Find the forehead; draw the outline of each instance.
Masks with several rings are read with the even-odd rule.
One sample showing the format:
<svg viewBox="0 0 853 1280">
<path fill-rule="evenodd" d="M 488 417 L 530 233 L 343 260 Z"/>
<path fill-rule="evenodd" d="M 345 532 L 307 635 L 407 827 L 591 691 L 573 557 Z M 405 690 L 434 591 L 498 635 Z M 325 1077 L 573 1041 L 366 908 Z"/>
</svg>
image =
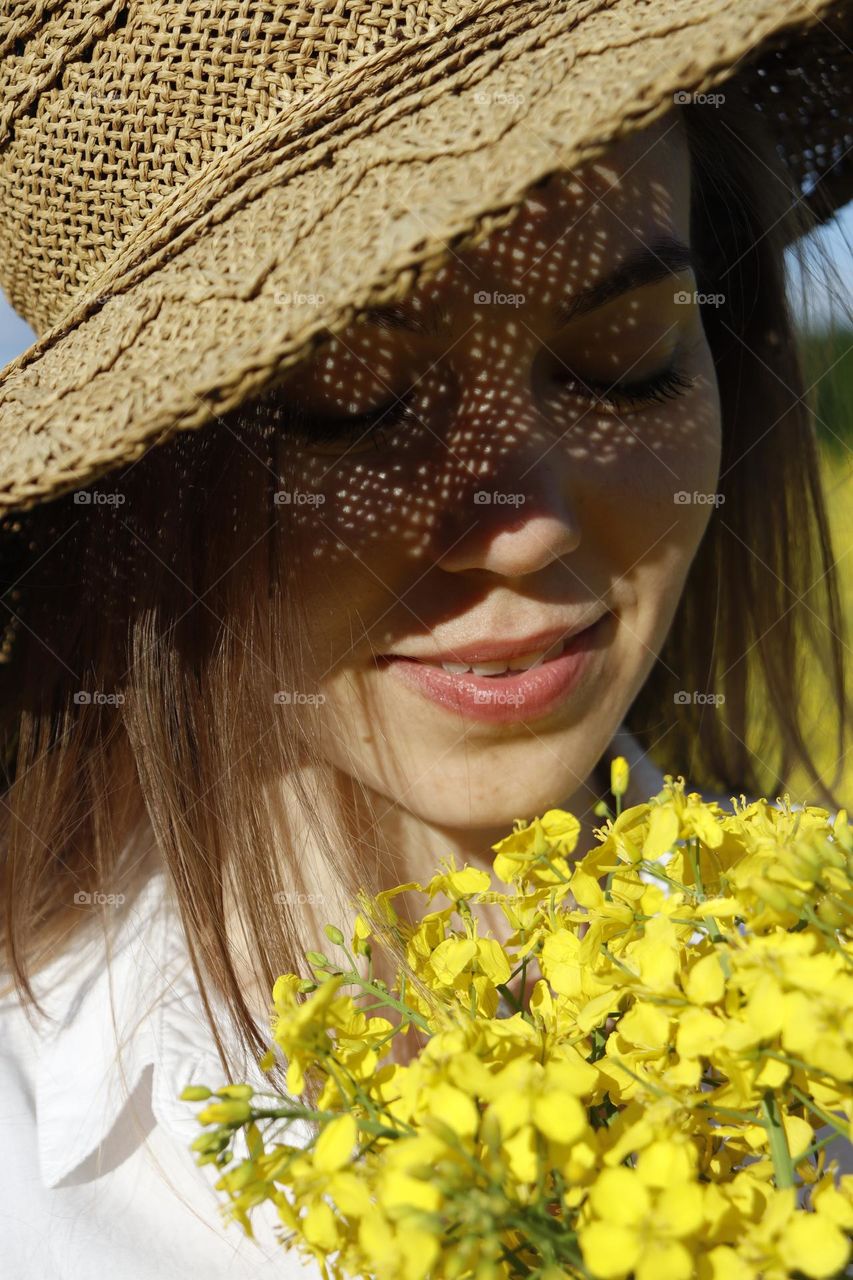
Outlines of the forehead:
<svg viewBox="0 0 853 1280">
<path fill-rule="evenodd" d="M 420 302 L 448 300 L 453 290 L 478 282 L 497 289 L 530 295 L 554 278 L 580 288 L 595 281 L 625 258 L 669 235 L 689 244 L 690 169 L 686 135 L 678 110 L 614 144 L 604 156 L 570 172 L 558 171 L 530 190 L 516 217 L 475 248 L 454 255 L 431 282 L 414 290 L 408 304 L 418 311 Z"/>
</svg>

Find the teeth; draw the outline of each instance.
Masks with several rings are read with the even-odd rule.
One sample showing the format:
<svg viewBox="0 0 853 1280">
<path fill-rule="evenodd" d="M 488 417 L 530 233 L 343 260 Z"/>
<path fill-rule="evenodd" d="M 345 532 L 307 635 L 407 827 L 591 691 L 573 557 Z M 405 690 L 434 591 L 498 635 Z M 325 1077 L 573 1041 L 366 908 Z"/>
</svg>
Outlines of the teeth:
<svg viewBox="0 0 853 1280">
<path fill-rule="evenodd" d="M 475 675 L 482 676 L 492 676 L 504 674 L 508 668 L 507 662 L 503 661 L 490 661 L 471 665 L 471 670 Z"/>
<path fill-rule="evenodd" d="M 509 668 L 515 670 L 527 670 L 542 662 L 546 654 L 546 651 L 535 651 L 509 659 Z M 559 642 L 559 648 L 562 648 L 562 642 Z"/>
<path fill-rule="evenodd" d="M 497 676 L 505 674 L 508 670 L 517 671 L 528 670 L 560 655 L 564 646 L 564 640 L 559 640 L 549 649 L 527 653 L 505 661 L 493 661 L 469 665 L 461 663 L 447 662 L 441 664 L 443 670 L 451 674 L 457 675 L 471 672 L 478 676 Z"/>
</svg>

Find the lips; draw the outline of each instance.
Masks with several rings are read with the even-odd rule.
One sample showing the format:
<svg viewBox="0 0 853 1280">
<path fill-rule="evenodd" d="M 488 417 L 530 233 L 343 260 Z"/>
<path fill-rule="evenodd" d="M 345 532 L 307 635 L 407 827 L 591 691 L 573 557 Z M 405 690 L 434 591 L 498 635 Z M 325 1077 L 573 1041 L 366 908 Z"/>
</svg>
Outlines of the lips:
<svg viewBox="0 0 853 1280">
<path fill-rule="evenodd" d="M 458 675 L 469 673 L 485 677 L 501 677 L 509 672 L 526 671 L 560 656 L 568 640 L 564 637 L 555 641 L 549 648 L 530 651 L 504 660 L 472 662 L 454 661 L 431 662 L 427 665 L 441 666 L 446 673 Z"/>
<path fill-rule="evenodd" d="M 567 700 L 594 663 L 601 669 L 611 633 L 608 625 L 615 616 L 606 612 L 589 626 L 557 643 L 555 656 L 538 662 L 528 669 L 515 670 L 507 669 L 504 674 L 479 675 L 474 672 L 453 673 L 437 663 L 392 654 L 377 664 L 388 668 L 389 676 L 399 680 L 428 700 L 463 718 L 501 724 L 536 721 L 551 713 Z"/>
<path fill-rule="evenodd" d="M 474 672 L 482 675 L 499 674 L 505 669 L 524 670 L 557 656 L 571 639 L 595 625 L 608 611 L 590 611 L 586 618 L 575 623 L 552 626 L 515 639 L 484 639 L 480 641 L 429 653 L 392 653 L 381 656 L 377 661 L 385 662 L 401 658 L 451 670 L 451 674 L 462 674 L 470 669 L 497 664 L 493 671 Z"/>
</svg>

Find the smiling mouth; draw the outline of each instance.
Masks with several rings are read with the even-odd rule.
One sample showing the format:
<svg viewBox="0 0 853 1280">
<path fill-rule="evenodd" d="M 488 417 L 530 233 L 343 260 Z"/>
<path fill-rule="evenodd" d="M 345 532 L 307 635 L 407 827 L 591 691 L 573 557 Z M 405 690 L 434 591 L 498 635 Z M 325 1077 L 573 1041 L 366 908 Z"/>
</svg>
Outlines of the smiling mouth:
<svg viewBox="0 0 853 1280">
<path fill-rule="evenodd" d="M 471 674 L 478 676 L 499 678 L 508 674 L 531 670 L 557 658 L 563 653 L 570 637 L 563 637 L 548 648 L 530 652 L 506 659 L 467 664 L 463 662 L 431 662 L 427 660 L 417 659 L 422 665 L 432 666 L 454 675 Z"/>
<path fill-rule="evenodd" d="M 485 639 L 476 645 L 460 645 L 458 650 L 450 649 L 441 654 L 423 655 L 392 652 L 376 656 L 374 660 L 378 666 L 386 666 L 392 663 L 404 663 L 453 676 L 470 676 L 497 680 L 520 676 L 557 661 L 571 649 L 591 636 L 610 614 L 606 609 L 584 627 L 567 627 L 561 631 L 555 627 L 531 636 L 526 641 L 520 640 L 516 654 L 507 652 L 510 646 L 505 642 Z M 539 648 L 532 647 L 539 640 Z"/>
<path fill-rule="evenodd" d="M 430 659 L 401 654 L 390 654 L 375 658 L 378 667 L 388 669 L 392 676 L 426 699 L 456 716 L 495 725 L 538 721 L 559 709 L 593 670 L 600 670 L 608 643 L 608 624 L 616 616 L 608 611 L 585 628 L 554 637 L 547 648 L 487 661 L 449 661 L 447 652 Z M 498 647 L 498 641 L 484 642 L 477 647 L 481 653 Z"/>
</svg>

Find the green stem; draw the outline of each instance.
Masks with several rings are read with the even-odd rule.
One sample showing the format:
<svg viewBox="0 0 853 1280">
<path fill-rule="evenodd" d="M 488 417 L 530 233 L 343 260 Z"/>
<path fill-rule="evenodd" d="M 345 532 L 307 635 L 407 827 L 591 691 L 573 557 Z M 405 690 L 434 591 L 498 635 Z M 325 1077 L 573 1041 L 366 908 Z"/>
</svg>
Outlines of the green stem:
<svg viewBox="0 0 853 1280">
<path fill-rule="evenodd" d="M 531 1268 L 526 1265 L 518 1256 L 516 1252 L 507 1245 L 503 1243 L 502 1248 L 505 1260 L 515 1265 L 518 1277 L 528 1277 L 531 1273 Z M 516 1276 L 512 1279 L 516 1280 Z"/>
<path fill-rule="evenodd" d="M 696 1105 L 696 1110 L 707 1110 L 713 1112 L 714 1115 L 724 1119 L 729 1119 L 735 1122 L 742 1123 L 755 1123 L 755 1117 L 753 1113 L 731 1108 L 721 1107 L 712 1102 L 703 1102 Z"/>
<path fill-rule="evenodd" d="M 800 1102 L 831 1127 L 841 1136 L 846 1138 L 848 1134 L 847 1128 L 838 1119 L 818 1105 L 814 1100 L 802 1092 L 798 1087 L 791 1084 L 790 1089 Z"/>
<path fill-rule="evenodd" d="M 508 988 L 507 984 L 497 984 L 496 989 L 503 995 L 509 1004 L 515 1008 L 516 1012 L 521 1012 L 523 1008 L 521 1003 Z"/>
<path fill-rule="evenodd" d="M 248 1123 L 258 1119 L 287 1119 L 304 1118 L 312 1120 L 338 1118 L 342 1113 L 338 1111 L 316 1111 L 309 1108 L 272 1108 L 252 1109 Z M 357 1117 L 357 1125 L 368 1132 L 387 1137 L 398 1138 L 406 1134 L 411 1136 L 415 1134 L 415 1128 L 406 1124 L 397 1130 L 380 1122 L 371 1121 L 365 1117 Z"/>
<path fill-rule="evenodd" d="M 812 1144 L 802 1155 L 801 1160 L 805 1160 L 817 1155 L 821 1149 L 830 1143 L 837 1141 L 837 1134 L 834 1132 Z"/>
<path fill-rule="evenodd" d="M 520 1010 L 525 1008 L 526 990 L 526 972 L 529 959 L 529 952 L 524 958 L 521 967 L 522 972 L 519 1005 Z"/>
<path fill-rule="evenodd" d="M 344 976 L 344 984 L 357 985 L 374 996 L 385 1005 L 393 1008 L 400 1012 L 406 1020 L 414 1023 L 428 1034 L 432 1035 L 432 1029 L 429 1024 L 424 1018 L 402 1002 L 391 995 L 390 992 L 384 991 L 357 973 L 352 973 Z"/>
<path fill-rule="evenodd" d="M 701 897 L 705 896 L 701 873 L 698 846 L 698 841 L 695 836 L 691 836 L 688 841 L 688 849 L 696 887 Z"/>
<path fill-rule="evenodd" d="M 764 1114 L 764 1123 L 768 1133 L 770 1149 L 774 1170 L 776 1185 L 780 1190 L 795 1186 L 794 1169 L 781 1117 L 779 1113 L 776 1099 L 772 1091 L 766 1091 L 762 1101 L 762 1110 Z"/>
</svg>

